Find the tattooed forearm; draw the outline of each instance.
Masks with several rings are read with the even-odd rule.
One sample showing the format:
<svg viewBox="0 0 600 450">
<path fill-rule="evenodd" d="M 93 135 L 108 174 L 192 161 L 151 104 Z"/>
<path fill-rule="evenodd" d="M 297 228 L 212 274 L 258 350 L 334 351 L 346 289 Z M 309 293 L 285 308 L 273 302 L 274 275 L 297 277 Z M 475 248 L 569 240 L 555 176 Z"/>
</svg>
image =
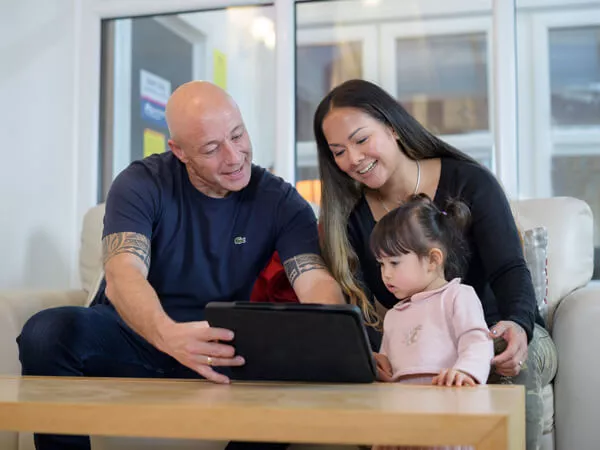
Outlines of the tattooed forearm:
<svg viewBox="0 0 600 450">
<path fill-rule="evenodd" d="M 293 286 L 298 277 L 303 273 L 317 269 L 327 270 L 323 260 L 319 255 L 313 254 L 303 254 L 289 259 L 284 262 L 284 268 L 291 285 Z"/>
<path fill-rule="evenodd" d="M 137 256 L 140 258 L 147 268 L 149 268 L 150 262 L 150 242 L 148 238 L 141 234 L 130 232 L 125 232 L 121 233 L 116 233 L 106 236 L 103 240 L 103 263 L 105 264 L 109 259 L 118 254 L 129 253 Z"/>
</svg>

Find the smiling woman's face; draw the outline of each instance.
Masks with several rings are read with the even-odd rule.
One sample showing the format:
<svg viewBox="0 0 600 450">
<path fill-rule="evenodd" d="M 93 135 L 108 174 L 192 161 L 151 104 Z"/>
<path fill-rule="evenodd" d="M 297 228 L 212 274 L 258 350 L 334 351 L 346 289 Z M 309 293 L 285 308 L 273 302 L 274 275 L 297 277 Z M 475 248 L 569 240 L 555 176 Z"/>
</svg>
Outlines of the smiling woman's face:
<svg viewBox="0 0 600 450">
<path fill-rule="evenodd" d="M 328 113 L 323 122 L 322 129 L 337 166 L 352 178 L 372 189 L 378 189 L 386 183 L 397 168 L 401 156 L 397 141 L 391 128 L 383 124 L 360 109 L 345 108 L 334 108 Z"/>
</svg>

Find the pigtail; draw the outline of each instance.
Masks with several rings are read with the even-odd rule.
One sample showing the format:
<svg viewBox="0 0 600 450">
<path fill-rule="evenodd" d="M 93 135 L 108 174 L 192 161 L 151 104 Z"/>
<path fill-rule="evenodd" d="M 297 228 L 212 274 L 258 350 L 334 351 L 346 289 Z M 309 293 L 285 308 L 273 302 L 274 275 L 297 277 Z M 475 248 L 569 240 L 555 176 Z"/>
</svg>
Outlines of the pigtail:
<svg viewBox="0 0 600 450">
<path fill-rule="evenodd" d="M 446 202 L 445 210 L 440 212 L 442 215 L 447 217 L 453 224 L 457 231 L 464 233 L 467 229 L 470 224 L 471 220 L 471 213 L 469 208 L 467 204 L 459 200 L 455 199 L 451 199 Z"/>
<path fill-rule="evenodd" d="M 446 204 L 444 210 L 440 212 L 441 216 L 439 222 L 446 248 L 447 255 L 445 265 L 445 274 L 447 279 L 451 279 L 464 276 L 464 272 L 468 264 L 470 250 L 465 235 L 471 222 L 471 214 L 470 209 L 467 204 L 457 199 L 449 199 Z"/>
</svg>

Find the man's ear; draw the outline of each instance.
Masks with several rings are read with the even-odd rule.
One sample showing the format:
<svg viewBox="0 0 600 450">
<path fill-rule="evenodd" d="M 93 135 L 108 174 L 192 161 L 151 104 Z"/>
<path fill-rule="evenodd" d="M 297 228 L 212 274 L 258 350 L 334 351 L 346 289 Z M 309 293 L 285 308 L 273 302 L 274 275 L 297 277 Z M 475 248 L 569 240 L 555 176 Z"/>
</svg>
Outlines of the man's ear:
<svg viewBox="0 0 600 450">
<path fill-rule="evenodd" d="M 174 155 L 183 163 L 185 164 L 189 161 L 187 157 L 181 148 L 171 139 L 169 139 L 168 142 L 169 147 Z"/>
<path fill-rule="evenodd" d="M 429 258 L 430 270 L 436 270 L 443 265 L 444 259 L 444 255 L 441 249 L 434 247 L 429 252 Z"/>
</svg>

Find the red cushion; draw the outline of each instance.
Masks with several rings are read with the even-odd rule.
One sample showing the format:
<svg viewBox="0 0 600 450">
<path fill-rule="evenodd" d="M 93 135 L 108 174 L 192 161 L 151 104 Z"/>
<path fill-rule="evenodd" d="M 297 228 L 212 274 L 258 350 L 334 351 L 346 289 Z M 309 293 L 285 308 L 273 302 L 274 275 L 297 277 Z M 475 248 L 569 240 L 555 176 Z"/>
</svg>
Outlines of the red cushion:
<svg viewBox="0 0 600 450">
<path fill-rule="evenodd" d="M 293 289 L 290 284 L 281 261 L 277 252 L 275 252 L 266 267 L 261 271 L 252 291 L 250 301 L 255 302 L 292 303 L 298 303 L 298 299 Z"/>
</svg>

